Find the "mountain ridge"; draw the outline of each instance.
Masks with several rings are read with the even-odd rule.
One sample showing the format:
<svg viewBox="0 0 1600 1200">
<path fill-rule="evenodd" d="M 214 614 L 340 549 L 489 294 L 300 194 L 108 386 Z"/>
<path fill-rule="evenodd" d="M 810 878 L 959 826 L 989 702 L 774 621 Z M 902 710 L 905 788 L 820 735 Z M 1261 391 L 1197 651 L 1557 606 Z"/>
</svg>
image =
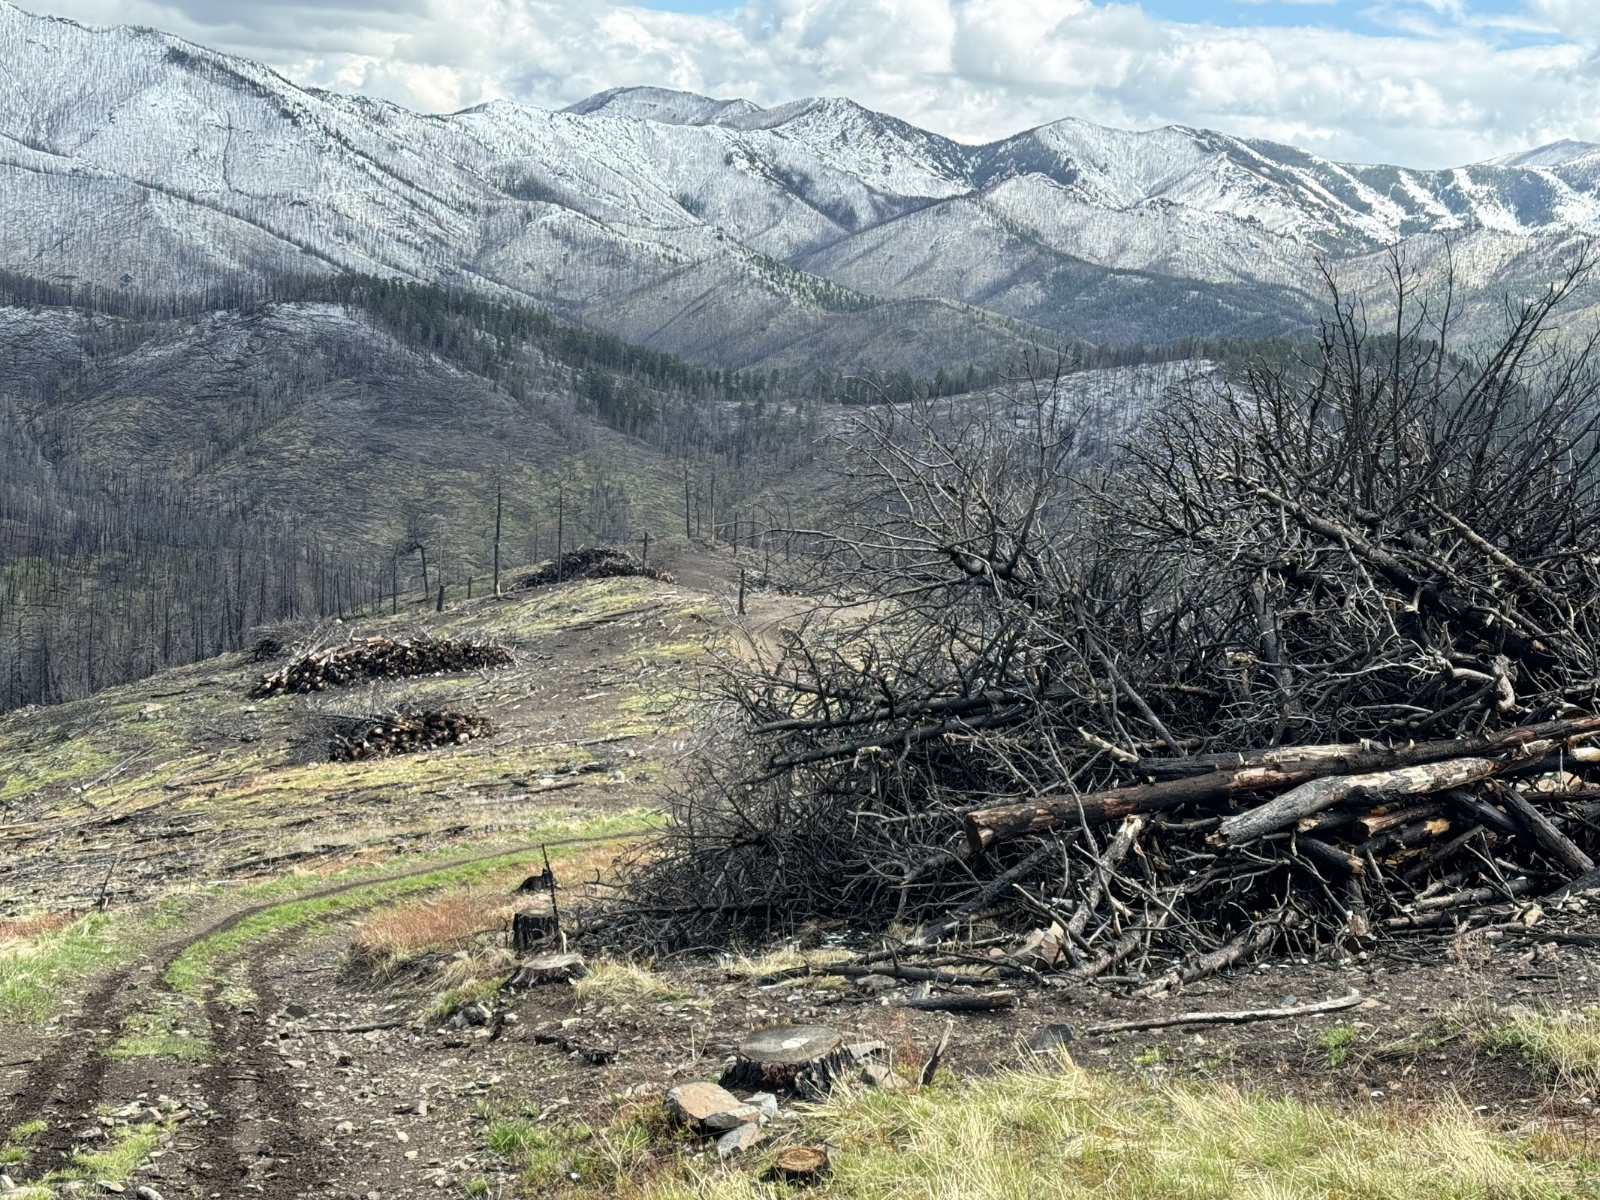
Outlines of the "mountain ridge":
<svg viewBox="0 0 1600 1200">
<path fill-rule="evenodd" d="M 826 352 L 834 369 L 912 369 L 987 361 L 1068 339 L 1127 344 L 1191 336 L 1294 335 L 1315 323 L 1322 260 L 1358 281 L 1375 277 L 1392 243 L 1429 262 L 1442 235 L 1454 239 L 1460 266 L 1487 298 L 1600 229 L 1600 148 L 1571 141 L 1444 171 L 1334 162 L 1286 145 L 1175 125 L 1144 131 L 1110 130 L 1070 116 L 984 145 L 962 144 L 842 98 L 814 97 L 771 107 L 659 88 L 615 88 L 554 112 L 503 99 L 450 114 L 420 114 L 386 101 L 298 87 L 270 68 L 149 29 L 90 28 L 0 3 L 0 269 L 166 294 L 300 273 L 362 272 L 432 282 L 547 308 L 552 313 L 717 367 L 797 367 Z M 941 315 L 936 337 L 917 332 L 913 313 Z"/>
</svg>

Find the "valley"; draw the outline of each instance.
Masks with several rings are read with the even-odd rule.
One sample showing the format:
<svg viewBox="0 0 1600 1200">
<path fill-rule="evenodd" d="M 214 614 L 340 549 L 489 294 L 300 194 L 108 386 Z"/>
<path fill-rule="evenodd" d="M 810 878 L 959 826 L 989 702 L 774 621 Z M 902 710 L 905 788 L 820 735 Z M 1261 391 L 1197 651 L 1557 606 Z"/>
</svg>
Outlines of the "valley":
<svg viewBox="0 0 1600 1200">
<path fill-rule="evenodd" d="M 971 145 L 829 94 L 769 105 L 655 86 L 614 86 L 557 110 L 501 99 L 443 114 L 301 85 L 265 65 L 137 25 L 91 27 L 0 3 L 0 1200 L 383 1200 L 426 1196 L 618 1200 L 1600 1200 L 1600 337 L 1600 146 L 1573 138 L 1448 168 L 1337 162 L 1285 143 L 1184 125 L 1115 129 L 1069 116 Z"/>
</svg>

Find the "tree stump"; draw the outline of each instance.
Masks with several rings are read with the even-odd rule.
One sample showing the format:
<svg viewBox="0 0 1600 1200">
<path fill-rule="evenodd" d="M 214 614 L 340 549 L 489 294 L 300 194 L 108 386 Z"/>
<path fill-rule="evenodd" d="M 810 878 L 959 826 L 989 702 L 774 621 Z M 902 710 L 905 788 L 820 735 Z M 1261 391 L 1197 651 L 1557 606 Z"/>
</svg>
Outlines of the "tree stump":
<svg viewBox="0 0 1600 1200">
<path fill-rule="evenodd" d="M 560 937 L 559 919 L 546 903 L 545 906 L 517 912 L 513 915 L 512 928 L 512 949 L 519 955 L 525 955 L 547 942 Z"/>
<path fill-rule="evenodd" d="M 511 977 L 502 986 L 506 988 L 529 988 L 553 983 L 566 982 L 586 975 L 586 965 L 581 955 L 574 953 L 541 956 L 530 959 L 520 965 Z"/>
<path fill-rule="evenodd" d="M 808 1183 L 816 1180 L 827 1171 L 829 1164 L 827 1152 L 824 1147 L 797 1146 L 787 1148 L 778 1154 L 771 1167 L 770 1174 L 775 1181 L 799 1183 Z"/>
<path fill-rule="evenodd" d="M 721 1082 L 725 1087 L 742 1090 L 790 1090 L 807 1096 L 826 1094 L 831 1082 L 857 1063 L 858 1056 L 838 1031 L 825 1027 L 803 1026 L 782 1026 L 751 1033 L 738 1047 L 735 1063 L 724 1072 Z"/>
</svg>

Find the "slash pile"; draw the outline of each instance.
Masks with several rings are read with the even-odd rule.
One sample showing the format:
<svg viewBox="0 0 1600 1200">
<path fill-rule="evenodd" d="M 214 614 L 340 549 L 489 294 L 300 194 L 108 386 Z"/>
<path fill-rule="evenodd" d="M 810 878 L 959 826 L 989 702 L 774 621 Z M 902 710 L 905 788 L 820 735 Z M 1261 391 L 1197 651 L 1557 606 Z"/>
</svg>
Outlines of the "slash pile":
<svg viewBox="0 0 1600 1200">
<path fill-rule="evenodd" d="M 1600 886 L 1600 610 L 1600 365 L 1595 346 L 1562 340 L 1556 316 L 1591 273 L 1586 260 L 1513 315 L 1502 342 L 1481 353 L 1457 347 L 1449 304 L 1420 306 L 1416 280 L 1397 262 L 1385 341 L 1368 335 L 1359 306 L 1336 292 L 1319 344 L 1296 362 L 1254 365 L 1240 379 L 1206 373 L 1139 418 L 1070 401 L 1058 370 L 993 393 L 866 412 L 850 434 L 830 548 L 810 582 L 818 610 L 725 667 L 720 686 L 727 713 L 679 797 L 663 841 L 629 873 L 608 931 L 692 946 L 838 925 L 897 940 L 896 957 L 958 937 L 988 939 L 1012 970 L 1067 981 L 1115 979 L 1157 991 L 1263 953 L 1347 954 L 1378 939 L 1537 919 L 1536 901 Z"/>
<path fill-rule="evenodd" d="M 578 580 L 620 577 L 642 577 L 670 583 L 674 578 L 668 573 L 649 567 L 627 551 L 616 547 L 593 547 L 574 550 L 563 555 L 559 564 L 553 561 L 545 563 L 518 581 L 520 588 L 531 588 Z"/>
<path fill-rule="evenodd" d="M 437 711 L 404 710 L 394 713 L 337 720 L 329 735 L 329 757 L 331 761 L 359 761 L 418 752 L 443 746 L 464 744 L 489 735 L 493 729 L 488 719 L 476 715 Z"/>
<path fill-rule="evenodd" d="M 447 639 L 421 639 L 405 640 L 375 637 L 300 656 L 278 671 L 263 677 L 250 691 L 251 698 L 263 698 L 286 693 L 310 693 L 372 679 L 396 678 L 504 666 L 513 662 L 509 649 L 488 643 Z"/>
</svg>

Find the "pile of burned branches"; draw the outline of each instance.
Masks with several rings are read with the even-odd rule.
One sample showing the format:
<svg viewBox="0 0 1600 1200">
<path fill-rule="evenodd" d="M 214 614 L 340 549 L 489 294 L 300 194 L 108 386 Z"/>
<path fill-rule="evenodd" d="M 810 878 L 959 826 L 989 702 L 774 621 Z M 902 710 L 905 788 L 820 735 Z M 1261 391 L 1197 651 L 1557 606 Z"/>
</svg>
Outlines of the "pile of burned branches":
<svg viewBox="0 0 1600 1200">
<path fill-rule="evenodd" d="M 983 924 L 1070 979 L 1112 975 L 1162 987 L 1275 947 L 1297 953 L 1345 953 L 1374 936 L 1501 920 L 1559 889 L 1596 883 L 1600 659 L 1600 376 L 1594 348 L 1559 331 L 1560 315 L 1591 274 L 1583 260 L 1544 294 L 1516 308 L 1500 341 L 1480 352 L 1459 345 L 1448 286 L 1428 300 L 1399 261 L 1382 334 L 1337 289 L 1318 344 L 1297 361 L 1255 365 L 1240 379 L 1202 371 L 1158 411 L 1129 415 L 1069 406 L 1059 375 L 1040 372 L 997 394 L 895 406 L 864 415 L 849 439 L 845 511 L 815 537 L 832 548 L 813 585 L 835 597 L 805 621 L 727 663 L 719 692 L 725 711 L 654 857 L 635 866 L 611 929 L 684 944 L 789 931 L 807 921 L 838 921 L 928 944 Z"/>
<path fill-rule="evenodd" d="M 517 581 L 520 588 L 534 588 L 562 582 L 619 577 L 642 577 L 669 583 L 674 581 L 670 574 L 648 566 L 626 550 L 616 547 L 596 547 L 575 550 L 564 554 L 559 561 L 546 562 Z"/>
<path fill-rule="evenodd" d="M 330 761 L 359 761 L 420 752 L 445 746 L 464 744 L 492 733 L 491 721 L 481 716 L 454 712 L 403 709 L 394 713 L 337 718 L 329 732 L 328 752 Z"/>
<path fill-rule="evenodd" d="M 290 693 L 311 693 L 373 679 L 386 679 L 505 666 L 513 662 L 510 650 L 494 644 L 452 639 L 400 639 L 374 637 L 303 655 L 276 672 L 263 677 L 250 691 L 252 699 Z"/>
</svg>

